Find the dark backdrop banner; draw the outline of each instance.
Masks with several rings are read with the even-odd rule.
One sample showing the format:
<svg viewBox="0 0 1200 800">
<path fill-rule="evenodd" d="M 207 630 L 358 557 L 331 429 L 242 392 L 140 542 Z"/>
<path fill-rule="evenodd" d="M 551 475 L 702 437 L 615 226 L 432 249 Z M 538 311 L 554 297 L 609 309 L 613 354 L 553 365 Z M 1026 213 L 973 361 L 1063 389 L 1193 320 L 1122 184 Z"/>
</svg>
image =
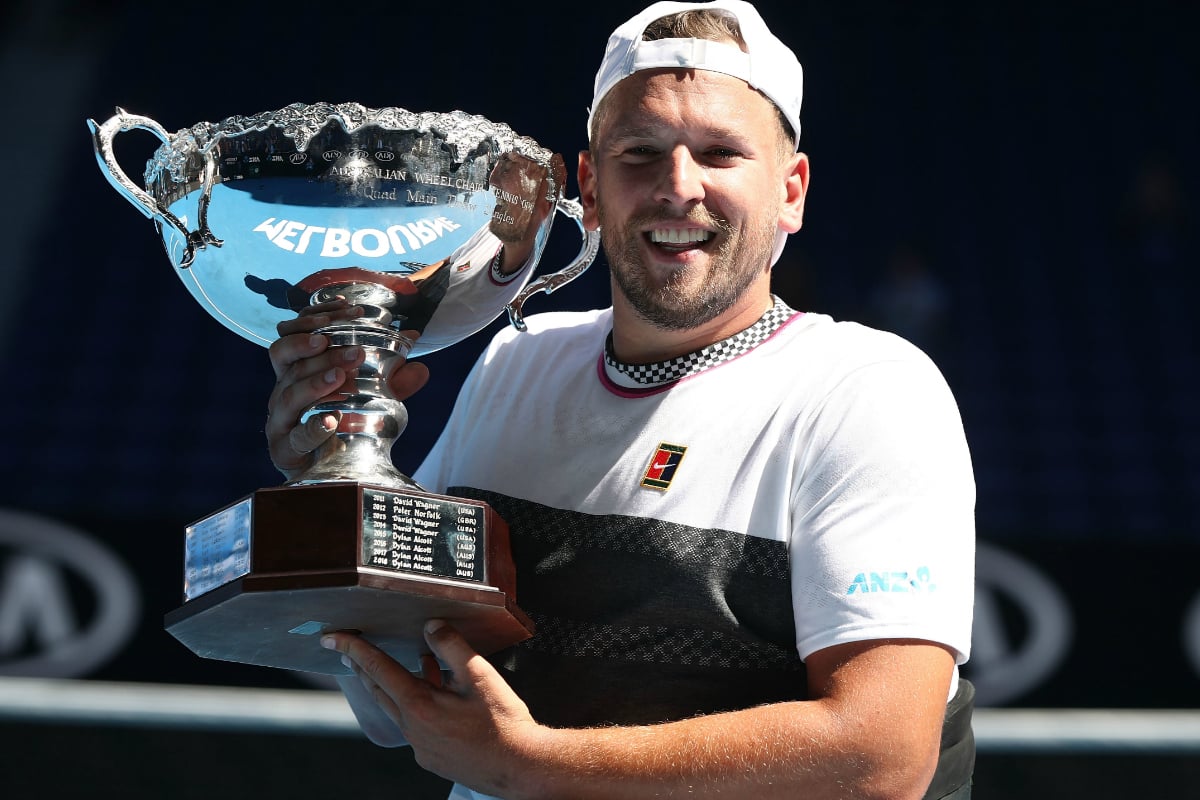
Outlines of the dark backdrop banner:
<svg viewBox="0 0 1200 800">
<path fill-rule="evenodd" d="M 981 706 L 1200 708 L 1200 588 L 1188 580 L 1190 564 L 1200 563 L 1200 547 L 1183 543 L 1112 543 L 1089 546 L 1085 556 L 1047 531 L 1038 543 L 1003 547 L 985 538 L 980 541 L 973 655 L 964 672 L 976 683 Z M 328 679 L 275 669 L 204 659 L 194 655 L 163 629 L 162 616 L 182 603 L 182 541 L 178 520 L 68 520 L 26 513 L 4 512 L 0 514 L 0 675 L 94 678 L 112 680 L 297 688 L 330 688 Z M 880 592 L 889 585 L 882 579 L 867 584 Z M 1146 643 L 1152 643 L 1155 658 L 1145 658 Z"/>
</svg>

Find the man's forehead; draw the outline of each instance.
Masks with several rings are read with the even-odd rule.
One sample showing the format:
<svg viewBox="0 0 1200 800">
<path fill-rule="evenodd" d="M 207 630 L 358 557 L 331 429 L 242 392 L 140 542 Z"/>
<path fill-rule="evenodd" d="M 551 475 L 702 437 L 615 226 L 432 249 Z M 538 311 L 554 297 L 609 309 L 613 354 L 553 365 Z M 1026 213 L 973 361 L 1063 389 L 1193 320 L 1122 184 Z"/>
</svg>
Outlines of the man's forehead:
<svg viewBox="0 0 1200 800">
<path fill-rule="evenodd" d="M 597 133 L 626 136 L 640 133 L 651 134 L 673 124 L 675 114 L 683 114 L 716 132 L 736 129 L 759 120 L 769 126 L 775 118 L 774 106 L 769 100 L 743 80 L 726 75 L 701 70 L 665 68 L 638 72 L 619 82 L 603 100 Z"/>
</svg>

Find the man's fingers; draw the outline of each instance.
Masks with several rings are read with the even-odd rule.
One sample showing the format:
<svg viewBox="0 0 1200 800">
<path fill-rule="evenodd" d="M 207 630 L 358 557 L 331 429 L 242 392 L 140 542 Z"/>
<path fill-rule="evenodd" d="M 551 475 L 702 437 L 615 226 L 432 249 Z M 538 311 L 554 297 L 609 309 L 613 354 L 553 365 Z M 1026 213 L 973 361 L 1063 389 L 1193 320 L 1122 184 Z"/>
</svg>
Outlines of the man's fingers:
<svg viewBox="0 0 1200 800">
<path fill-rule="evenodd" d="M 315 450 L 333 435 L 337 428 L 338 418 L 335 414 L 314 415 L 302 424 L 291 429 L 287 437 L 288 444 L 296 454 L 308 454 Z"/>
<path fill-rule="evenodd" d="M 440 661 L 447 666 L 452 676 L 452 688 L 459 693 L 470 691 L 481 684 L 494 670 L 453 626 L 441 620 L 431 620 L 426 623 L 424 631 L 427 644 Z"/>
<path fill-rule="evenodd" d="M 309 306 L 300 311 L 297 317 L 280 322 L 277 326 L 277 331 L 280 337 L 300 332 L 309 332 L 333 323 L 357 318 L 362 316 L 364 312 L 362 306 L 352 306 L 343 297 L 332 301 Z"/>
<path fill-rule="evenodd" d="M 270 357 L 278 379 L 291 366 L 300 360 L 319 353 L 328 346 L 328 339 L 315 332 L 332 324 L 360 318 L 364 313 L 362 306 L 350 306 L 343 298 L 329 303 L 318 304 L 305 309 L 295 318 L 280 322 L 276 327 L 279 338 L 269 348 Z"/>
<path fill-rule="evenodd" d="M 321 341 L 310 345 L 300 342 L 280 340 L 274 344 L 273 358 L 281 353 L 286 357 L 314 346 L 317 354 L 307 358 L 302 358 L 287 367 L 273 389 L 268 402 L 269 413 L 265 429 L 269 452 L 277 468 L 288 474 L 307 465 L 309 453 L 326 440 L 336 428 L 336 417 L 328 415 L 310 417 L 303 425 L 299 421 L 303 414 L 316 403 L 339 391 L 366 357 L 362 347 L 341 347 L 325 349 L 324 337 L 314 336 Z"/>
<path fill-rule="evenodd" d="M 355 716 L 363 730 L 372 741 L 390 747 L 408 743 L 404 731 L 405 720 L 402 712 L 385 689 L 381 686 L 347 655 L 343 655 L 340 660 L 351 669 L 352 675 L 337 678 L 338 684 L 348 699 Z M 368 701 L 376 705 L 391 722 L 395 726 L 394 730 L 382 725 L 376 715 L 368 713 L 363 703 Z"/>
<path fill-rule="evenodd" d="M 407 362 L 389 376 L 388 383 L 396 398 L 404 401 L 425 386 L 429 378 L 429 370 L 426 364 L 419 362 Z"/>
<path fill-rule="evenodd" d="M 277 468 L 287 474 L 308 465 L 308 453 L 317 448 L 337 429 L 336 415 L 313 415 L 302 424 L 298 422 L 303 412 L 321 399 L 338 390 L 346 380 L 348 373 L 343 369 L 330 368 L 317 375 L 310 376 L 297 383 L 279 384 L 273 392 L 269 405 L 269 415 L 264 429 L 270 455 Z"/>
<path fill-rule="evenodd" d="M 329 338 L 319 333 L 297 333 L 278 339 L 270 345 L 268 352 L 277 380 L 283 381 L 307 376 L 328 366 L 345 366 L 362 360 L 362 347 L 331 347 Z"/>
<path fill-rule="evenodd" d="M 424 654 L 420 658 L 422 677 L 429 683 L 436 688 L 443 688 L 443 676 L 440 663 L 435 655 L 429 654 Z"/>
<path fill-rule="evenodd" d="M 535 724 L 528 708 L 488 660 L 481 656 L 455 628 L 443 621 L 434 619 L 427 622 L 424 630 L 426 643 L 450 672 L 449 684 L 445 688 L 462 703 L 473 704 L 482 703 L 491 719 L 490 727 L 501 720 L 523 724 Z"/>
<path fill-rule="evenodd" d="M 292 415 L 290 422 L 294 422 L 307 407 L 339 387 L 349 375 L 363 363 L 364 357 L 363 347 L 335 347 L 328 351 L 296 363 L 277 381 L 268 400 L 268 406 L 272 413 L 288 413 Z"/>
<path fill-rule="evenodd" d="M 386 654 L 360 636 L 350 633 L 335 632 L 323 636 L 320 642 L 321 646 L 342 653 L 368 690 L 375 691 L 374 687 L 387 697 L 393 708 L 404 705 L 423 687 L 427 691 L 428 685 Z"/>
<path fill-rule="evenodd" d="M 299 332 L 293 332 L 272 342 L 268 349 L 269 358 L 277 379 L 281 378 L 299 362 L 304 359 L 313 357 L 326 350 L 329 343 L 328 338 L 319 334 Z"/>
<path fill-rule="evenodd" d="M 372 699 L 403 732 L 404 728 L 404 715 L 387 690 L 376 681 L 371 674 L 367 672 L 357 665 L 347 656 L 342 657 L 350 663 L 352 669 L 362 685 Z"/>
</svg>

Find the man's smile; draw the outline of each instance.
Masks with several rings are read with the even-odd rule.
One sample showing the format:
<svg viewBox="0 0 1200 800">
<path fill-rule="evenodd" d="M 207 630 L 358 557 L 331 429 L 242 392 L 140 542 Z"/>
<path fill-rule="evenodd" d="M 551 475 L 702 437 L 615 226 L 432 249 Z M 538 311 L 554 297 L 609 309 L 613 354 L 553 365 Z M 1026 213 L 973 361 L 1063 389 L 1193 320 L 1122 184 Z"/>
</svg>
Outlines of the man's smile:
<svg viewBox="0 0 1200 800">
<path fill-rule="evenodd" d="M 680 253 L 701 249 L 715 238 L 716 233 L 709 229 L 694 227 L 662 227 L 647 231 L 646 236 L 650 243 L 656 247 L 667 252 Z"/>
<path fill-rule="evenodd" d="M 712 232 L 703 229 L 687 228 L 656 229 L 649 232 L 650 241 L 657 244 L 693 244 L 706 242 L 713 236 Z"/>
</svg>

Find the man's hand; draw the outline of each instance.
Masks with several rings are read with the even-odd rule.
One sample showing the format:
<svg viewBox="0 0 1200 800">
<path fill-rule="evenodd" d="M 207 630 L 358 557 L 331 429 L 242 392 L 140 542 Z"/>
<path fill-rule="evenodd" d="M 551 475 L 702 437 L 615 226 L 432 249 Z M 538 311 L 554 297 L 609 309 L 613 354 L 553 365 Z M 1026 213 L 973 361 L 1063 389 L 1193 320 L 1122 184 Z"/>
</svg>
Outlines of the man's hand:
<svg viewBox="0 0 1200 800">
<path fill-rule="evenodd" d="M 306 308 L 297 318 L 280 323 L 277 327 L 280 338 L 269 347 L 270 358 L 277 380 L 268 402 L 269 414 L 265 429 L 272 461 L 285 477 L 293 479 L 312 463 L 312 453 L 335 432 L 338 422 L 336 415 L 314 415 L 301 425 L 300 418 L 312 405 L 338 393 L 346 382 L 353 379 L 364 358 L 362 347 L 331 347 L 328 337 L 314 332 L 327 325 L 357 319 L 363 310 L 341 299 Z M 404 363 L 388 381 L 397 398 L 404 399 L 419 390 L 428 379 L 428 369 L 423 363 Z M 416 337 L 416 332 L 408 331 L 406 335 Z"/>
<path fill-rule="evenodd" d="M 425 628 L 425 640 L 434 654 L 423 657 L 421 676 L 413 674 L 367 641 L 350 633 L 334 633 L 323 637 L 320 644 L 343 654 L 343 662 L 351 667 L 368 693 L 413 747 L 417 764 L 430 771 L 486 793 L 505 796 L 528 766 L 522 756 L 535 750 L 545 730 L 534 721 L 528 709 L 498 673 L 451 625 L 433 620 Z M 449 669 L 446 678 L 440 668 L 439 660 Z"/>
</svg>

